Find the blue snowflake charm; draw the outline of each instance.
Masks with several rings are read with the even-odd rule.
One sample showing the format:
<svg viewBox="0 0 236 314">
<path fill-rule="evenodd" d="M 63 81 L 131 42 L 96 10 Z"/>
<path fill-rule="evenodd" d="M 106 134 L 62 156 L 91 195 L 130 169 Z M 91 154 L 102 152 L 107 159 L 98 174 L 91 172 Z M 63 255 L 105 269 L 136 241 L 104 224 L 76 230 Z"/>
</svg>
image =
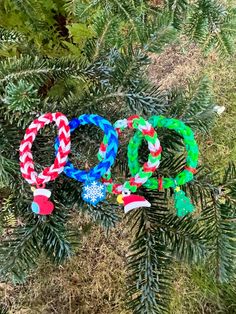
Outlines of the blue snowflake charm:
<svg viewBox="0 0 236 314">
<path fill-rule="evenodd" d="M 86 202 L 92 205 L 96 206 L 99 202 L 104 200 L 106 197 L 106 186 L 103 184 L 97 181 L 94 181 L 90 182 L 86 182 L 83 187 L 82 192 L 82 199 Z"/>
</svg>

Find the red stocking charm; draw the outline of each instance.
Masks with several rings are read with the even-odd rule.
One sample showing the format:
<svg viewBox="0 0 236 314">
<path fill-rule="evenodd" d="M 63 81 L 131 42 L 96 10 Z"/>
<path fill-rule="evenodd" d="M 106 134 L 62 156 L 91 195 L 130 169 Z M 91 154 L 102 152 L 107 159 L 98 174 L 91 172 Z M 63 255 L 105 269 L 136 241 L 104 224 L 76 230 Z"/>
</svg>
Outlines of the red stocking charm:
<svg viewBox="0 0 236 314">
<path fill-rule="evenodd" d="M 47 215 L 51 214 L 54 208 L 54 204 L 50 201 L 49 200 L 51 193 L 49 190 L 45 189 L 36 189 L 34 192 L 34 198 L 32 203 L 31 206 L 33 212 L 40 215 Z"/>
<path fill-rule="evenodd" d="M 32 187 L 32 191 L 34 191 L 34 197 L 31 208 L 34 213 L 41 215 L 47 215 L 51 214 L 54 208 L 54 204 L 49 199 L 51 195 L 50 191 L 44 188 L 47 182 L 55 180 L 63 170 L 70 152 L 70 127 L 67 119 L 60 111 L 55 113 L 47 113 L 41 116 L 32 122 L 25 132 L 24 138 L 21 142 L 19 150 L 20 156 L 20 169 L 23 177 Z M 59 148 L 55 158 L 54 162 L 51 166 L 44 168 L 42 172 L 38 174 L 35 170 L 31 148 L 39 130 L 54 121 L 58 128 Z"/>
</svg>

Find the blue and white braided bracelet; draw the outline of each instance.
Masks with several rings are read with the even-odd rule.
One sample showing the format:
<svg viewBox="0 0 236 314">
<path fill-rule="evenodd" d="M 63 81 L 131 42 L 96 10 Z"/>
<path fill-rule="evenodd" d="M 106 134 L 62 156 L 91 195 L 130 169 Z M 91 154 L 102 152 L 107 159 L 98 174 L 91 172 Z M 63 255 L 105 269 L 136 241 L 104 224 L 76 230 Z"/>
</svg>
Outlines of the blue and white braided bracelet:
<svg viewBox="0 0 236 314">
<path fill-rule="evenodd" d="M 107 139 L 107 144 L 104 153 L 104 157 L 102 161 L 93 168 L 89 170 L 82 170 L 75 168 L 73 164 L 68 160 L 65 166 L 64 172 L 67 176 L 85 184 L 83 188 L 82 197 L 85 201 L 95 206 L 97 203 L 105 198 L 105 194 L 106 186 L 97 181 L 107 172 L 107 170 L 114 164 L 118 149 L 118 134 L 109 121 L 98 115 L 92 114 L 84 114 L 79 117 L 72 119 L 69 124 L 71 133 L 72 133 L 81 125 L 92 124 L 97 126 L 102 129 Z M 57 152 L 58 148 L 58 140 L 56 140 L 55 147 Z"/>
</svg>

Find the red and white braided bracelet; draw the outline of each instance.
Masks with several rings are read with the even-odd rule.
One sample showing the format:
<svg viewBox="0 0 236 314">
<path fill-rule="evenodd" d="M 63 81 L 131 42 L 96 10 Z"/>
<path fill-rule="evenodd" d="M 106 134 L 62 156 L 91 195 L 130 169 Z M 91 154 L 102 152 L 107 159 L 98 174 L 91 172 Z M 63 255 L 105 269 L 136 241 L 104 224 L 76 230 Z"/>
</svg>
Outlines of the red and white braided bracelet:
<svg viewBox="0 0 236 314">
<path fill-rule="evenodd" d="M 45 183 L 56 179 L 58 175 L 62 172 L 67 161 L 68 155 L 70 152 L 70 128 L 66 116 L 59 112 L 54 113 L 47 113 L 34 120 L 26 130 L 24 138 L 21 142 L 19 150 L 20 154 L 20 168 L 22 175 L 29 184 L 37 186 L 34 192 L 34 200 L 31 207 L 32 207 L 33 212 L 43 215 L 48 215 L 53 211 L 54 205 L 47 199 L 51 196 L 51 192 L 45 188 Z M 48 124 L 54 122 L 58 128 L 59 148 L 52 166 L 47 167 L 39 174 L 35 171 L 34 166 L 33 158 L 31 150 L 34 141 L 39 130 Z"/>
</svg>

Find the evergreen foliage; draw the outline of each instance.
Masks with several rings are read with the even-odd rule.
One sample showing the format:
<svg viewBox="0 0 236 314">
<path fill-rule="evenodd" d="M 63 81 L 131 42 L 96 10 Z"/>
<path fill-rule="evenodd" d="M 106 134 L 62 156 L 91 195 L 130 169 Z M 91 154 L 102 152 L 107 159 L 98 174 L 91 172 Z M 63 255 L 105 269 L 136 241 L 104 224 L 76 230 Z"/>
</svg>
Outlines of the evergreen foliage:
<svg viewBox="0 0 236 314">
<path fill-rule="evenodd" d="M 130 282 L 130 292 L 133 297 L 128 305 L 133 309 L 134 313 L 162 313 L 167 312 L 168 294 L 171 290 L 173 264 L 177 261 L 192 263 L 211 264 L 211 274 L 219 283 L 230 281 L 234 278 L 235 270 L 235 255 L 236 251 L 235 238 L 235 166 L 231 163 L 226 169 L 223 180 L 217 177 L 218 184 L 214 185 L 216 178 L 209 181 L 201 183 L 201 188 L 206 191 L 208 205 L 203 208 L 202 212 L 193 217 L 181 218 L 177 218 L 174 212 L 173 205 L 168 205 L 168 197 L 162 193 L 145 190 L 145 196 L 152 204 L 151 208 L 140 210 L 132 214 L 129 220 L 132 229 L 136 231 L 133 244 L 130 246 L 131 254 L 128 260 L 128 282 Z M 189 190 L 193 197 L 197 194 L 197 190 Z M 181 157 L 178 161 L 179 171 L 182 167 Z M 153 293 L 160 297 L 153 300 Z M 172 213 L 170 212 L 169 207 L 172 207 Z M 162 166 L 160 171 L 163 171 Z"/>
<path fill-rule="evenodd" d="M 205 208 L 201 219 L 208 225 L 208 229 L 209 235 L 212 235 L 212 239 L 210 243 L 212 249 L 210 253 L 210 257 L 211 261 L 214 266 L 213 269 L 214 275 L 219 282 L 226 282 L 235 277 L 235 268 L 236 266 L 234 262 L 236 257 L 235 244 L 235 237 L 236 227 L 235 220 L 236 216 L 235 205 L 235 180 L 236 174 L 235 165 L 231 163 L 226 169 L 224 176 L 219 185 L 207 207 Z"/>
<path fill-rule="evenodd" d="M 191 8 L 189 18 L 186 27 L 187 34 L 192 38 L 199 42 L 201 42 L 205 51 L 209 51 L 210 49 L 214 48 L 218 50 L 223 54 L 229 54 L 233 52 L 232 49 L 233 40 L 235 32 L 236 20 L 235 9 L 225 7 L 225 5 L 218 1 L 212 0 L 200 0 Z"/>
<path fill-rule="evenodd" d="M 40 101 L 37 94 L 38 94 L 38 90 L 34 88 L 36 87 L 32 84 L 31 85 L 23 80 L 19 80 L 16 84 L 9 82 L 9 83 L 6 87 L 6 94 L 4 99 L 4 103 L 8 105 L 10 111 L 16 112 L 17 111 L 24 112 L 22 113 L 29 112 L 31 109 L 31 105 L 35 107 L 39 102 Z"/>
<path fill-rule="evenodd" d="M 62 263 L 76 251 L 81 234 L 71 222 L 72 214 L 82 212 L 87 214 L 91 220 L 106 230 L 112 229 L 121 216 L 112 198 L 94 208 L 83 203 L 80 193 L 81 185 L 63 176 L 50 185 L 55 205 L 55 213 L 49 217 L 37 217 L 29 209 L 32 196 L 29 186 L 21 177 L 18 164 L 18 148 L 26 126 L 40 113 L 58 111 L 65 113 L 70 118 L 85 113 L 95 112 L 107 118 L 112 122 L 135 113 L 147 117 L 160 114 L 181 119 L 194 129 L 197 134 L 208 132 L 214 120 L 214 101 L 210 82 L 206 77 L 189 83 L 186 89 L 162 91 L 150 83 L 145 75 L 145 68 L 149 62 L 147 51 L 158 52 L 176 39 L 181 32 L 186 32 L 190 38 L 202 43 L 204 48 L 216 48 L 227 54 L 234 48 L 231 39 L 233 35 L 234 10 L 224 8 L 216 2 L 201 0 L 191 3 L 184 1 L 163 3 L 163 7 L 152 7 L 148 1 L 105 0 L 93 1 L 80 0 L 66 1 L 30 1 L 8 0 L 0 5 L 0 112 L 0 177 L 1 205 L 0 222 L 2 237 L 0 245 L 0 276 L 18 283 L 26 280 L 28 272 L 37 265 L 38 258 L 43 254 L 56 263 Z M 152 208 L 138 209 L 128 215 L 127 225 L 132 231 L 133 239 L 127 261 L 128 307 L 135 313 L 167 313 L 174 265 L 175 261 L 189 263 L 212 263 L 212 273 L 219 282 L 227 282 L 234 276 L 235 266 L 232 262 L 236 254 L 235 234 L 236 228 L 235 206 L 236 198 L 235 166 L 231 164 L 226 168 L 224 177 L 212 175 L 212 171 L 201 167 L 194 181 L 186 185 L 186 190 L 198 210 L 195 215 L 185 218 L 177 218 L 170 200 L 172 191 L 163 192 L 140 190 L 152 204 Z M 96 153 L 103 136 L 92 127 L 82 127 L 73 137 L 71 158 L 79 168 L 97 163 Z M 164 149 L 159 175 L 172 176 L 181 171 L 184 165 L 184 147 L 180 138 L 171 132 L 157 130 Z M 38 135 L 33 149 L 37 170 L 50 163 L 54 155 L 53 148 L 55 132 L 48 128 Z M 123 175 L 129 175 L 125 151 L 127 143 L 124 139 L 120 148 L 119 158 L 114 170 L 114 180 L 122 180 Z M 145 161 L 146 152 L 144 148 L 140 158 Z M 198 10 L 202 13 L 196 18 Z"/>
<path fill-rule="evenodd" d="M 199 130 L 206 133 L 214 122 L 214 100 L 211 83 L 207 77 L 203 77 L 199 80 L 194 82 L 189 81 L 186 90 L 182 91 L 181 89 L 171 91 L 169 97 L 169 101 L 171 105 L 167 114 L 181 117 L 191 128 L 195 130 Z"/>
</svg>

